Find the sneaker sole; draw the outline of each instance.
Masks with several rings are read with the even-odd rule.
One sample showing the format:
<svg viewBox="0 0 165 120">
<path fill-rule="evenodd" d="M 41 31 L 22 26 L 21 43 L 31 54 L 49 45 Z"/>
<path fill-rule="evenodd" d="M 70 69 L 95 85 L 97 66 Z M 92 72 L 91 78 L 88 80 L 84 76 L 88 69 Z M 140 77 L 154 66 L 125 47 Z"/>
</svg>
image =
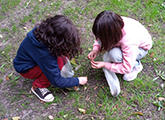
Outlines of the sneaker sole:
<svg viewBox="0 0 165 120">
<path fill-rule="evenodd" d="M 45 102 L 52 102 L 54 100 L 54 96 L 52 99 L 46 100 L 43 99 L 39 97 L 33 89 L 32 87 L 31 90 L 31 91 L 41 100 Z"/>
</svg>

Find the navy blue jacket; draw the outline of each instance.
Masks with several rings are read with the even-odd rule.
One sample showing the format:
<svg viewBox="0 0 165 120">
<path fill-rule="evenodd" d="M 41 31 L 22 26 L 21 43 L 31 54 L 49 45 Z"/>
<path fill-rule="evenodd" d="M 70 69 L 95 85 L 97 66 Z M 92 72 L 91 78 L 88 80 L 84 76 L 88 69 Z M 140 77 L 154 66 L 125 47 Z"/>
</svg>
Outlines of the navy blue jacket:
<svg viewBox="0 0 165 120">
<path fill-rule="evenodd" d="M 34 67 L 37 65 L 39 66 L 47 78 L 50 82 L 50 83 L 56 87 L 60 87 L 61 88 L 77 86 L 79 85 L 79 81 L 77 77 L 73 78 L 74 77 L 66 78 L 62 77 L 60 74 L 60 70 L 57 63 L 57 57 L 53 57 L 49 52 L 46 46 L 41 44 L 36 40 L 35 35 L 33 32 L 35 28 L 33 30 L 28 33 L 26 37 L 22 42 L 19 47 L 17 54 L 13 62 L 14 67 L 17 72 L 20 73 L 26 73 L 29 69 Z"/>
</svg>

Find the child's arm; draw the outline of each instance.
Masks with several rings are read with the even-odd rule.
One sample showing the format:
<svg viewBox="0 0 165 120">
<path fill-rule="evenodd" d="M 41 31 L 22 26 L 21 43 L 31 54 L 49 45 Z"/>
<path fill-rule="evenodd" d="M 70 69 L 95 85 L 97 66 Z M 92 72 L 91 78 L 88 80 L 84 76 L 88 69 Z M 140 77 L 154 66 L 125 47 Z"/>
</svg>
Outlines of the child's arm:
<svg viewBox="0 0 165 120">
<path fill-rule="evenodd" d="M 99 51 L 101 47 L 100 45 L 101 45 L 96 39 L 93 45 L 93 51 Z"/>
<path fill-rule="evenodd" d="M 87 77 L 86 79 L 82 78 L 79 78 L 82 80 L 78 80 L 80 79 L 77 77 L 73 77 L 65 78 L 61 76 L 60 71 L 60 70 L 57 63 L 57 58 L 55 57 L 53 57 L 49 55 L 47 56 L 43 56 L 38 60 L 38 64 L 41 69 L 47 78 L 50 82 L 50 83 L 56 87 L 64 88 L 68 87 L 72 87 L 77 86 L 80 84 L 85 84 L 87 81 Z"/>
</svg>

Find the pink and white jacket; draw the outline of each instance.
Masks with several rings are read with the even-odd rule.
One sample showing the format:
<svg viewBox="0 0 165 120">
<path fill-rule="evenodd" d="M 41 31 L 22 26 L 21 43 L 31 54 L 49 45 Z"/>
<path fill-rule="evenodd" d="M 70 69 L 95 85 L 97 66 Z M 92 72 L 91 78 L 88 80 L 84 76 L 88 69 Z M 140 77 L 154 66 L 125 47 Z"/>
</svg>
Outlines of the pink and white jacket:
<svg viewBox="0 0 165 120">
<path fill-rule="evenodd" d="M 116 44 L 116 47 L 120 47 L 122 51 L 123 55 L 123 62 L 121 63 L 108 63 L 108 61 L 105 65 L 105 68 L 110 70 L 113 72 L 122 74 L 129 73 L 132 69 L 136 60 L 136 59 L 138 52 L 139 47 L 140 47 L 145 50 L 147 50 L 151 49 L 152 45 L 152 40 L 151 36 L 148 31 L 142 24 L 135 20 L 131 18 L 126 17 L 122 17 L 122 18 L 124 22 L 124 26 L 122 30 L 123 34 L 123 38 Z M 99 51 L 100 47 L 97 40 L 96 39 L 93 46 L 93 50 L 95 50 Z"/>
</svg>

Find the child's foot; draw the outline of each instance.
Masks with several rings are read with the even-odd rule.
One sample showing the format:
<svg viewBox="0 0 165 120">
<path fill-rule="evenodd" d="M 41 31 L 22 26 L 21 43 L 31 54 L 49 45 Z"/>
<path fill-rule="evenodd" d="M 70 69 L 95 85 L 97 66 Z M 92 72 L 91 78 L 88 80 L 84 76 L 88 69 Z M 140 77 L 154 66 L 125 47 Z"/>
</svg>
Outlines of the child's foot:
<svg viewBox="0 0 165 120">
<path fill-rule="evenodd" d="M 139 60 L 139 65 L 135 66 L 130 73 L 128 73 L 124 74 L 123 79 L 124 80 L 128 81 L 132 81 L 133 80 L 137 77 L 138 73 L 142 71 L 143 67 L 140 61 Z"/>
<path fill-rule="evenodd" d="M 41 100 L 45 102 L 52 102 L 54 99 L 54 97 L 47 88 L 39 88 L 32 86 L 31 91 Z"/>
</svg>

